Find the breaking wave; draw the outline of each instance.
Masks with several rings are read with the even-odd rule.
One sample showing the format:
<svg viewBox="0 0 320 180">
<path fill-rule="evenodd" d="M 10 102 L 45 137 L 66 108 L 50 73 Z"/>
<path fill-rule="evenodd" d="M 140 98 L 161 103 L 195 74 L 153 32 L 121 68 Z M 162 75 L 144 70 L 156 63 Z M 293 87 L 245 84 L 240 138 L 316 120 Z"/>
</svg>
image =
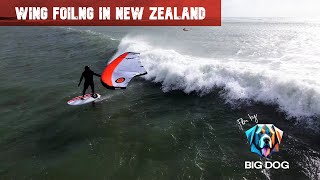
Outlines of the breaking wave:
<svg viewBox="0 0 320 180">
<path fill-rule="evenodd" d="M 166 92 L 174 90 L 181 90 L 186 93 L 197 92 L 200 96 L 210 93 L 216 88 L 223 88 L 222 96 L 228 103 L 241 102 L 261 102 L 267 104 L 278 105 L 281 111 L 284 111 L 290 118 L 309 117 L 318 117 L 320 113 L 320 85 L 315 73 L 319 64 L 307 64 L 299 61 L 289 60 L 295 58 L 288 55 L 284 55 L 279 59 L 269 60 L 268 64 L 264 60 L 254 61 L 242 60 L 239 55 L 232 58 L 223 59 L 206 57 L 198 57 L 178 52 L 173 49 L 162 47 L 157 47 L 148 42 L 145 38 L 137 37 L 128 35 L 121 40 L 118 53 L 126 51 L 133 51 L 141 53 L 141 60 L 149 74 L 144 78 L 153 82 L 162 84 L 162 90 Z"/>
</svg>

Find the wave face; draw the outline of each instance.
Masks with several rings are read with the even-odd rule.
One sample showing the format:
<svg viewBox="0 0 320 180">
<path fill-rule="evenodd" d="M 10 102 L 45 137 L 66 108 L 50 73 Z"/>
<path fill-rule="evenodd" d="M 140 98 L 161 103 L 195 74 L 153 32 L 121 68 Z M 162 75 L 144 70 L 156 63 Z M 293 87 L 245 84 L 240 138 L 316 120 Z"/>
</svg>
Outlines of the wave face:
<svg viewBox="0 0 320 180">
<path fill-rule="evenodd" d="M 141 33 L 130 33 L 120 41 L 118 55 L 124 51 L 133 51 L 141 53 L 142 62 L 149 73 L 145 79 L 162 84 L 162 91 L 167 92 L 173 90 L 181 90 L 187 93 L 195 92 L 201 95 L 208 94 L 216 88 L 223 88 L 222 96 L 230 103 L 241 102 L 261 102 L 267 104 L 275 104 L 291 118 L 319 116 L 320 112 L 320 39 L 320 26 L 316 24 L 288 23 L 284 24 L 278 23 L 269 24 L 241 23 L 226 23 L 223 27 L 211 28 L 192 28 L 187 33 L 178 28 L 170 28 L 164 33 L 161 28 Z"/>
</svg>

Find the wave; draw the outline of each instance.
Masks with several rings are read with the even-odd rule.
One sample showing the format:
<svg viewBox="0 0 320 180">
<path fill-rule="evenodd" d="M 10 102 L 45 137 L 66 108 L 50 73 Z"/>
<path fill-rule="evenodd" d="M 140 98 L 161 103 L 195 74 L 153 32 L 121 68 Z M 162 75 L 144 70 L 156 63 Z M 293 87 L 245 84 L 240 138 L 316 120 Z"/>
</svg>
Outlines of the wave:
<svg viewBox="0 0 320 180">
<path fill-rule="evenodd" d="M 289 73 L 292 69 L 287 70 L 276 68 L 277 61 L 268 64 L 256 62 L 249 63 L 238 58 L 221 59 L 198 57 L 181 53 L 171 49 L 152 46 L 145 38 L 141 38 L 128 35 L 121 40 L 116 56 L 125 51 L 133 51 L 141 53 L 141 60 L 148 72 L 144 79 L 154 82 L 162 84 L 162 90 L 166 92 L 174 90 L 181 90 L 186 93 L 196 92 L 201 96 L 213 92 L 214 88 L 223 88 L 221 95 L 228 103 L 245 102 L 260 102 L 273 105 L 275 104 L 291 118 L 308 117 L 317 117 L 320 113 L 320 87 L 318 83 L 313 80 L 306 80 L 302 75 L 297 72 Z M 288 68 L 295 64 L 289 62 Z"/>
<path fill-rule="evenodd" d="M 81 34 L 86 35 L 92 36 L 94 37 L 98 37 L 100 39 L 102 38 L 114 41 L 120 41 L 120 39 L 115 38 L 106 34 L 97 32 L 89 29 L 80 29 L 69 27 L 57 27 L 60 29 L 64 30 L 65 35 L 73 34 L 77 33 L 81 35 Z"/>
</svg>

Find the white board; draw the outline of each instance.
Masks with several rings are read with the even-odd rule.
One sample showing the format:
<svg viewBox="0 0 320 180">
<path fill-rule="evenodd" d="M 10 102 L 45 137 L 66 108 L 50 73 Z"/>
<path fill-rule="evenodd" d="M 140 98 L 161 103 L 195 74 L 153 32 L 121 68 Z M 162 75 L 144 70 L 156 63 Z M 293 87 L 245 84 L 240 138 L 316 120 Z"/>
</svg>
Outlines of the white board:
<svg viewBox="0 0 320 180">
<path fill-rule="evenodd" d="M 101 95 L 97 93 L 96 92 L 97 97 L 95 98 L 93 98 L 91 94 L 85 94 L 84 98 L 83 96 L 79 96 L 73 98 L 67 102 L 67 104 L 72 105 L 81 105 L 93 102 L 101 97 Z M 83 101 L 81 98 L 83 97 Z"/>
</svg>

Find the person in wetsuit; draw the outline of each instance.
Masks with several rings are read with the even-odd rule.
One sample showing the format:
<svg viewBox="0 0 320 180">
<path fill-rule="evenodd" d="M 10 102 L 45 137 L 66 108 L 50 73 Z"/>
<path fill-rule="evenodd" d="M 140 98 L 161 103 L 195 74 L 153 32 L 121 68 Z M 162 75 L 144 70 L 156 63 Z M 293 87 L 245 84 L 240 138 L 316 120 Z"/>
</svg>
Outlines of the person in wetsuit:
<svg viewBox="0 0 320 180">
<path fill-rule="evenodd" d="M 81 76 L 80 81 L 78 85 L 78 87 L 79 87 L 81 83 L 83 78 L 85 79 L 83 91 L 83 95 L 84 97 L 85 93 L 89 86 L 91 87 L 92 94 L 93 98 L 95 95 L 94 86 L 93 75 L 100 77 L 102 76 L 100 75 L 95 73 L 88 67 L 90 66 L 85 66 L 85 69 Z"/>
</svg>

